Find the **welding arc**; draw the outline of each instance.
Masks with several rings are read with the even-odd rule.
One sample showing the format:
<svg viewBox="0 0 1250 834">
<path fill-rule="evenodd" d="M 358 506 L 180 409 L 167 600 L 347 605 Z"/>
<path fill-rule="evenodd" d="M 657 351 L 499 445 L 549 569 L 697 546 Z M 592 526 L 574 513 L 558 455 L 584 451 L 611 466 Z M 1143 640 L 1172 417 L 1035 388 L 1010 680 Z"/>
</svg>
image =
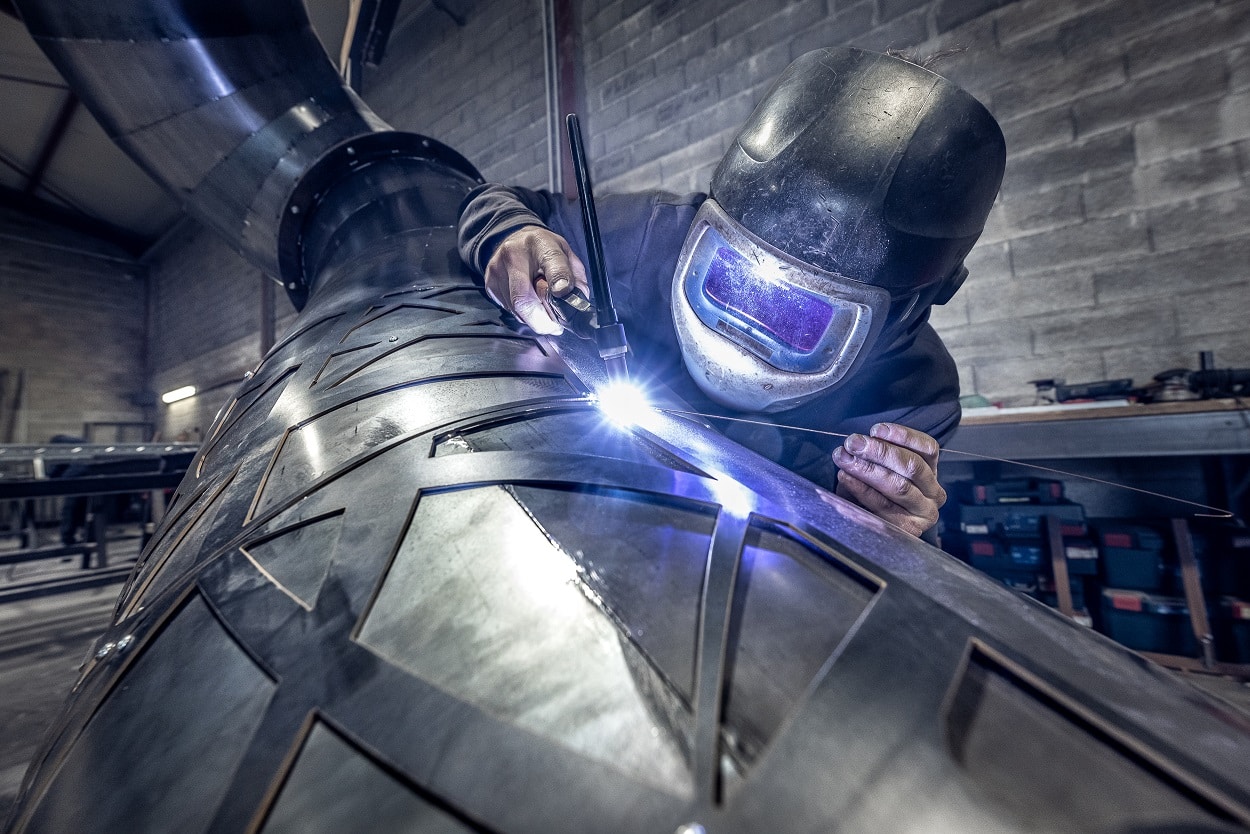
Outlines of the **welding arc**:
<svg viewBox="0 0 1250 834">
<path fill-rule="evenodd" d="M 1199 508 L 1209 512 L 1193 513 L 1194 517 L 1222 519 L 1232 519 L 1235 515 L 1230 511 L 1185 499 L 1116 482 L 1031 463 L 969 452 L 956 449 L 942 448 L 942 455 L 962 455 L 966 457 L 1024 467 L 1064 477 L 1077 479 Z M 845 438 L 850 434 L 833 432 L 766 421 L 674 409 L 656 408 L 656 410 L 675 415 L 693 416 L 773 427 L 834 437 Z"/>
</svg>

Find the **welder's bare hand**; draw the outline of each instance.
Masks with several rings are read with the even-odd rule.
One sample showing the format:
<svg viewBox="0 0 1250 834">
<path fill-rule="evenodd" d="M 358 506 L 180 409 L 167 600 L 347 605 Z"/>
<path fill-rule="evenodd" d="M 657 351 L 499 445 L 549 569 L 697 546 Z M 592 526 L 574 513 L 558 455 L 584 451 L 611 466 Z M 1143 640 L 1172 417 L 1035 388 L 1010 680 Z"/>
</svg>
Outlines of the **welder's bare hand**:
<svg viewBox="0 0 1250 834">
<path fill-rule="evenodd" d="M 494 302 L 515 315 L 537 333 L 547 335 L 559 335 L 564 329 L 555 316 L 549 293 L 562 296 L 579 287 L 589 296 L 585 267 L 564 238 L 550 230 L 539 226 L 524 226 L 506 237 L 493 254 L 484 273 L 485 287 L 488 295 Z"/>
<path fill-rule="evenodd" d="M 833 454 L 833 460 L 839 468 L 836 494 L 855 503 L 917 537 L 936 524 L 939 510 L 948 497 L 937 479 L 939 445 L 930 435 L 895 423 L 880 423 L 872 427 L 869 436 L 853 434 Z"/>
</svg>

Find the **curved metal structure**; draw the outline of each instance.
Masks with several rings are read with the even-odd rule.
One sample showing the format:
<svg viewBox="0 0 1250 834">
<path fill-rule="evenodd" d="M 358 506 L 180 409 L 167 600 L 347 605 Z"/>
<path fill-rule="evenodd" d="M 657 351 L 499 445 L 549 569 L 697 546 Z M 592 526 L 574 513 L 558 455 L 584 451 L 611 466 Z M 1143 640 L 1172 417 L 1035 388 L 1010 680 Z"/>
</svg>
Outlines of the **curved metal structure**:
<svg viewBox="0 0 1250 834">
<path fill-rule="evenodd" d="M 298 308 L 306 300 L 308 274 L 300 261 L 298 236 L 306 218 L 298 213 L 323 195 L 330 178 L 343 173 L 343 159 L 324 165 L 333 150 L 353 141 L 359 153 L 381 134 L 395 135 L 342 81 L 326 57 L 299 0 L 177 0 L 170 2 L 68 0 L 57 2 L 18 2 L 24 24 L 113 140 L 183 203 L 186 210 L 218 233 L 242 255 L 285 284 Z M 456 152 L 422 136 L 425 150 L 475 178 L 477 172 Z"/>
<path fill-rule="evenodd" d="M 274 219 L 300 205 L 296 250 L 312 291 L 298 321 L 218 416 L 164 523 L 120 597 L 116 615 L 26 778 L 9 831 L 637 831 L 641 832 L 1236 831 L 1250 827 L 1250 721 L 1134 655 L 696 424 L 662 412 L 625 429 L 606 422 L 591 393 L 604 377 L 590 349 L 517 333 L 463 271 L 453 244 L 457 205 L 476 177 L 458 158 L 410 137 L 381 133 L 337 142 L 308 166 L 325 185 L 304 193 L 296 182 Z M 52 13 L 22 9 L 53 40 Z M 263 145 L 271 120 L 238 145 Z"/>
</svg>

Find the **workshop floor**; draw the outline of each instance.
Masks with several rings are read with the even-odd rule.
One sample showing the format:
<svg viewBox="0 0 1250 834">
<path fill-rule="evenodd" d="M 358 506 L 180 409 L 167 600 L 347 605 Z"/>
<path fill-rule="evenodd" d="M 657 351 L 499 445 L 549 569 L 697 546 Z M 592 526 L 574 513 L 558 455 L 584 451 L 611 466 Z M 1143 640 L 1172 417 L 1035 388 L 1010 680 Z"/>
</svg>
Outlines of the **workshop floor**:
<svg viewBox="0 0 1250 834">
<path fill-rule="evenodd" d="M 0 729 L 0 827 L 7 816 L 29 762 L 46 731 L 55 720 L 92 642 L 108 625 L 121 582 L 91 589 L 0 603 Z M 0 592 L 34 581 L 67 577 L 81 571 L 79 556 L 3 567 L 0 571 Z M 110 564 L 118 565 L 135 561 L 139 543 L 137 538 L 110 544 Z M 115 529 L 113 535 L 135 532 Z"/>
</svg>

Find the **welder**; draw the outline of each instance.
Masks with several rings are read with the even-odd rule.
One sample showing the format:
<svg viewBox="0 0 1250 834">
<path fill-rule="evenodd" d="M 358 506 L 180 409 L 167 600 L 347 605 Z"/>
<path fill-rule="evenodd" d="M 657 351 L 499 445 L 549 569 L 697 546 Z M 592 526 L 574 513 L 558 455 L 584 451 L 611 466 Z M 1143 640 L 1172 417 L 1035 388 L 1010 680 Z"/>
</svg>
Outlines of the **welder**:
<svg viewBox="0 0 1250 834">
<path fill-rule="evenodd" d="M 708 194 L 647 193 L 606 195 L 598 200 L 598 217 L 612 293 L 631 347 L 630 368 L 637 381 L 662 384 L 700 413 L 743 418 L 722 429 L 730 437 L 919 537 L 933 528 L 946 494 L 937 480 L 938 449 L 960 422 L 958 374 L 953 359 L 928 321 L 931 305 L 947 303 L 968 275 L 963 261 L 982 231 L 1006 166 L 1004 137 L 991 113 L 965 90 L 910 60 L 846 47 L 811 51 L 794 61 L 765 95 L 716 168 Z M 463 260 L 483 275 L 489 296 L 539 334 L 561 333 L 550 296 L 586 290 L 585 240 L 576 203 L 544 191 L 490 184 L 472 191 L 462 207 L 459 236 Z"/>
</svg>

